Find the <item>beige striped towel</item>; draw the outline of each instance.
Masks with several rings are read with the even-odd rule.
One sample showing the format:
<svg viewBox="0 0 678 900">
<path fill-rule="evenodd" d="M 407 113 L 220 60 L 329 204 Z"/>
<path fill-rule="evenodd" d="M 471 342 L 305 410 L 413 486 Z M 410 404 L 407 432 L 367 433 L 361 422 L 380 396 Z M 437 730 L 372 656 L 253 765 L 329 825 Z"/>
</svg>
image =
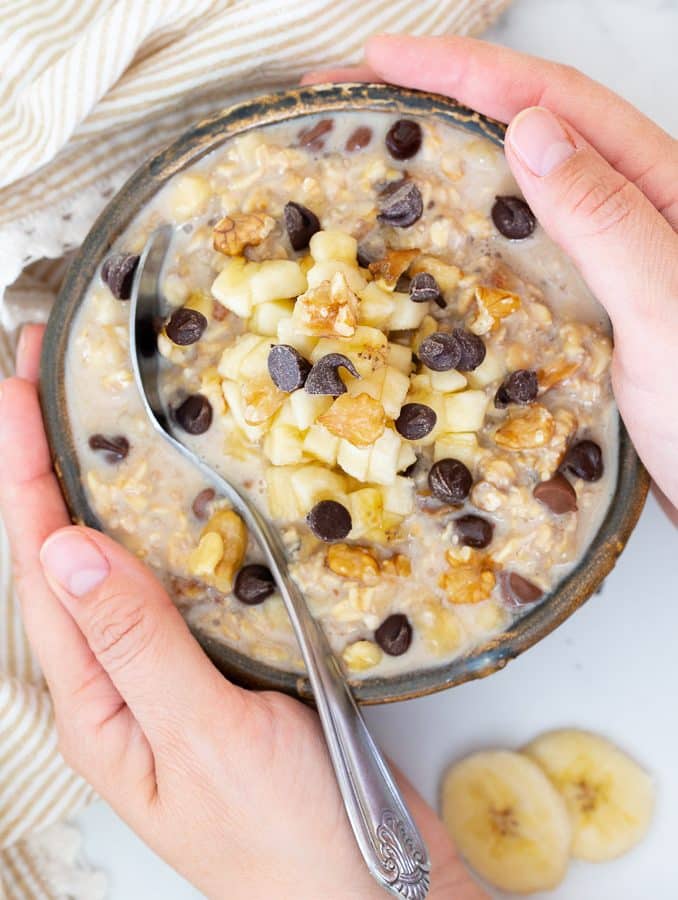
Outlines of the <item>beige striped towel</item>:
<svg viewBox="0 0 678 900">
<path fill-rule="evenodd" d="M 80 244 L 98 211 L 143 157 L 194 121 L 245 94 L 294 82 L 307 70 L 359 60 L 365 37 L 379 31 L 426 33 L 476 33 L 490 23 L 510 0 L 150 0 L 5 0 L 0 5 L 0 297 L 4 326 L 10 333 L 17 323 L 44 317 L 58 287 L 67 253 Z M 68 770 L 58 754 L 51 704 L 23 634 L 11 582 L 9 558 L 4 532 L 0 532 L 0 895 L 16 900 L 63 897 L 90 900 L 105 896 L 102 878 L 79 865 L 77 832 L 55 824 L 78 809 L 92 796 L 87 785 Z M 0 375 L 11 372 L 11 346 L 0 330 Z"/>
</svg>

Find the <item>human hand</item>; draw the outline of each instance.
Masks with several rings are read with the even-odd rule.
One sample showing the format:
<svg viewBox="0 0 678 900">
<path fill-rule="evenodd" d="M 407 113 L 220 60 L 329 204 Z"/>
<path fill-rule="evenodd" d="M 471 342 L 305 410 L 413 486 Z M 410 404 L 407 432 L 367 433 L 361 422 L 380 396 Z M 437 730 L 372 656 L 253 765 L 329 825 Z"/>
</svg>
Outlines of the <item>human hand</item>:
<svg viewBox="0 0 678 900">
<path fill-rule="evenodd" d="M 52 467 L 41 419 L 36 385 L 42 330 L 31 326 L 21 337 L 16 377 L 0 384 L 0 451 L 3 461 L 0 508 L 8 530 L 25 626 L 52 694 L 63 756 L 152 848 L 209 897 L 233 900 L 337 900 L 382 898 L 386 895 L 369 876 L 350 831 L 315 712 L 282 694 L 247 692 L 227 682 L 206 658 L 155 576 L 122 547 L 96 531 L 71 525 Z M 432 856 L 432 898 L 484 899 L 459 861 L 440 820 L 406 782 L 402 788 Z"/>
<path fill-rule="evenodd" d="M 309 74 L 303 82 L 375 80 L 447 94 L 489 116 L 510 123 L 505 142 L 506 157 L 525 198 L 550 236 L 571 256 L 612 320 L 615 342 L 612 375 L 617 404 L 641 458 L 664 493 L 678 507 L 678 419 L 676 401 L 678 394 L 678 205 L 678 142 L 622 99 L 575 70 L 472 39 L 457 37 L 421 38 L 381 34 L 367 42 L 365 66 Z"/>
</svg>

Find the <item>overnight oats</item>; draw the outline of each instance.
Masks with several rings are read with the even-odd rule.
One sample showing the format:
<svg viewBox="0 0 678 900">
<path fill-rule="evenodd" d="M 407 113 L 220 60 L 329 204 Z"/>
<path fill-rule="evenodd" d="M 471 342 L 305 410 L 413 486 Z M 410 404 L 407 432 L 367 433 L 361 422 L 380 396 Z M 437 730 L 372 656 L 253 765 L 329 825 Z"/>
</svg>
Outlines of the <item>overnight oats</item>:
<svg viewBox="0 0 678 900">
<path fill-rule="evenodd" d="M 441 664 L 500 634 L 548 594 L 579 561 L 602 522 L 616 481 L 618 426 L 609 377 L 611 342 L 606 319 L 567 259 L 551 244 L 517 190 L 501 151 L 488 140 L 446 124 L 376 112 L 342 112 L 263 127 L 237 136 L 171 179 L 122 236 L 88 290 L 69 340 L 65 393 L 88 503 L 106 530 L 154 568 L 193 627 L 255 659 L 294 672 L 303 666 L 281 598 L 256 546 L 238 516 L 148 424 L 133 381 L 128 342 L 129 293 L 139 254 L 154 227 L 170 222 L 177 228 L 162 282 L 168 313 L 157 329 L 164 400 L 177 437 L 248 493 L 281 530 L 294 576 L 350 677 L 384 675 Z"/>
</svg>

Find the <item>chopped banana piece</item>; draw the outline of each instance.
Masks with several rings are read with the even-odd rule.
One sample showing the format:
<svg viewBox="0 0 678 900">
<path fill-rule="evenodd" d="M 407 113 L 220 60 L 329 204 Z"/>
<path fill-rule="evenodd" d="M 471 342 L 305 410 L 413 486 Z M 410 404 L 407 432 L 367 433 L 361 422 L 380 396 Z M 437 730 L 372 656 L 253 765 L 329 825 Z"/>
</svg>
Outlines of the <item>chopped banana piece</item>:
<svg viewBox="0 0 678 900">
<path fill-rule="evenodd" d="M 305 454 L 312 456 L 330 466 L 336 465 L 339 446 L 340 438 L 331 432 L 321 424 L 314 424 L 309 429 L 304 439 L 303 446 L 303 450 Z"/>
<path fill-rule="evenodd" d="M 275 424 L 265 437 L 262 447 L 263 452 L 272 464 L 278 466 L 292 465 L 301 462 L 304 457 L 303 443 L 304 439 L 302 433 L 295 427 L 288 425 L 281 425 Z"/>
<path fill-rule="evenodd" d="M 347 489 L 347 481 L 340 473 L 334 472 L 320 465 L 311 464 L 300 467 L 292 473 L 286 489 L 292 490 L 298 501 L 304 517 L 319 501 L 326 499 L 341 501 Z"/>
<path fill-rule="evenodd" d="M 267 260 L 260 263 L 250 279 L 251 299 L 253 305 L 266 302 L 297 297 L 307 289 L 307 281 L 298 263 L 291 260 Z"/>
<path fill-rule="evenodd" d="M 343 661 L 349 671 L 364 671 L 374 667 L 381 661 L 383 655 L 381 650 L 375 643 L 366 640 L 362 640 L 346 646 L 342 654 Z"/>
<path fill-rule="evenodd" d="M 483 391 L 475 390 L 467 390 L 450 395 L 445 399 L 444 428 L 445 432 L 471 432 L 478 431 L 483 425 L 488 405 L 488 398 Z"/>
<path fill-rule="evenodd" d="M 258 304 L 254 308 L 250 319 L 248 323 L 248 329 L 260 335 L 271 336 L 276 336 L 278 332 L 278 326 L 283 319 L 288 319 L 292 316 L 294 308 L 294 302 L 290 300 L 278 300 Z"/>
<path fill-rule="evenodd" d="M 220 273 L 212 284 L 211 291 L 214 297 L 224 306 L 240 317 L 246 318 L 250 316 L 252 308 L 252 299 L 251 280 L 259 265 L 258 263 L 249 262 L 242 258 L 232 258 L 227 261 Z"/>
<path fill-rule="evenodd" d="M 316 262 L 325 262 L 331 260 L 340 260 L 357 266 L 357 240 L 347 233 L 335 230 L 322 230 L 315 233 L 311 238 L 309 246 L 310 254 Z"/>
</svg>

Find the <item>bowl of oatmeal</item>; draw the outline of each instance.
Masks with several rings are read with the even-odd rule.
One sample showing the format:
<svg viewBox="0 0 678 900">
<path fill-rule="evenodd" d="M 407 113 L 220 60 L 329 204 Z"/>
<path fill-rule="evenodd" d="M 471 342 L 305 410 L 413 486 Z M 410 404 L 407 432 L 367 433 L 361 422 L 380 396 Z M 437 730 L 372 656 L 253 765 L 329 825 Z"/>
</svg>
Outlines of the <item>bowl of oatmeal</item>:
<svg viewBox="0 0 678 900">
<path fill-rule="evenodd" d="M 292 571 L 361 702 L 385 702 L 423 694 L 491 673 L 553 630 L 594 593 L 620 553 L 642 509 L 649 482 L 616 411 L 610 383 L 611 334 L 607 319 L 567 258 L 550 242 L 516 187 L 502 153 L 503 127 L 443 97 L 381 85 L 325 85 L 290 90 L 241 104 L 201 123 L 139 169 L 102 213 L 71 266 L 50 319 L 42 362 L 41 397 L 56 468 L 73 518 L 107 532 L 155 569 L 207 653 L 224 673 L 243 684 L 311 696 L 298 648 L 276 587 L 242 521 L 188 463 L 151 430 L 133 381 L 129 351 L 129 297 L 141 250 L 156 227 L 169 224 L 175 233 L 161 281 L 167 315 L 155 325 L 152 350 L 162 356 L 162 395 L 175 435 L 252 497 L 282 532 Z"/>
</svg>

